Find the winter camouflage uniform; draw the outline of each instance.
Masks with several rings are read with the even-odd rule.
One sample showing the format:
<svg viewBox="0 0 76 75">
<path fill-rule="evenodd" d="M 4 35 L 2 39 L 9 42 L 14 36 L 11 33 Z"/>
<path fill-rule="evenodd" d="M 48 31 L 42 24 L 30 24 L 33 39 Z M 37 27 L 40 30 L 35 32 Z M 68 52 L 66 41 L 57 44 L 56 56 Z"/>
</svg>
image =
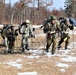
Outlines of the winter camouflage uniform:
<svg viewBox="0 0 76 75">
<path fill-rule="evenodd" d="M 64 18 L 61 22 L 60 24 L 61 28 L 61 36 L 60 40 L 58 44 L 58 49 L 62 48 L 61 47 L 61 45 L 64 41 L 65 43 L 65 48 L 66 50 L 69 44 L 69 40 L 70 38 L 69 34 L 69 30 L 73 30 L 74 28 L 72 24 L 71 25 L 68 18 Z"/>
<path fill-rule="evenodd" d="M 15 36 L 19 35 L 15 32 L 15 31 L 12 25 L 6 25 L 6 26 L 3 30 L 2 32 L 5 39 L 4 38 L 5 42 L 6 52 L 11 53 L 14 49 Z"/>
<path fill-rule="evenodd" d="M 24 50 L 29 50 L 30 42 L 30 38 L 32 37 L 36 37 L 34 35 L 33 28 L 29 21 L 30 20 L 26 20 L 26 21 L 22 23 L 22 25 L 20 29 L 20 34 L 22 34 L 22 41 L 21 39 L 22 43 L 21 41 L 22 52 L 24 52 Z"/>
<path fill-rule="evenodd" d="M 43 31 L 44 29 L 44 33 L 46 33 L 47 37 L 47 43 L 46 48 L 46 52 L 49 52 L 49 50 L 48 50 L 51 44 L 52 44 L 52 48 L 51 53 L 54 54 L 56 49 L 57 43 L 57 34 L 59 30 L 60 32 L 60 25 L 58 21 L 56 20 L 55 16 L 51 16 L 50 20 L 48 22 L 47 20 L 46 26 L 45 24 Z M 54 21 L 54 23 L 51 22 Z"/>
</svg>

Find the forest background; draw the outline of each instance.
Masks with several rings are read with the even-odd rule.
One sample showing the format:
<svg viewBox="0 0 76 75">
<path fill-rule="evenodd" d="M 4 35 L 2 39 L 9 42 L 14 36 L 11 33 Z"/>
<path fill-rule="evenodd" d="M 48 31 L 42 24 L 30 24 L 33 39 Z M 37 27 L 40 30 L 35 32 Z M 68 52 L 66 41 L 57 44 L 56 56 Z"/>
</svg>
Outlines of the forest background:
<svg viewBox="0 0 76 75">
<path fill-rule="evenodd" d="M 11 0 L 9 0 L 7 1 L 9 2 L 5 2 L 8 0 L 1 0 L 0 1 L 0 24 L 4 24 L 2 23 L 6 22 L 10 24 L 20 24 L 24 21 L 26 20 L 24 19 L 29 19 L 32 23 L 33 24 L 42 24 L 43 20 L 49 16 L 54 15 L 58 18 L 64 16 L 68 17 L 72 17 L 76 19 L 75 16 L 76 18 L 76 13 L 75 15 L 76 9 L 76 1 L 74 0 L 64 0 L 64 9 L 63 6 L 62 8 L 63 4 L 62 5 L 58 10 L 57 7 L 54 7 L 53 9 L 53 5 L 57 4 L 58 7 L 59 5 L 58 4 L 53 1 L 55 0 L 19 0 L 14 3 L 13 4 Z M 60 5 L 61 5 L 61 4 L 59 1 Z"/>
</svg>

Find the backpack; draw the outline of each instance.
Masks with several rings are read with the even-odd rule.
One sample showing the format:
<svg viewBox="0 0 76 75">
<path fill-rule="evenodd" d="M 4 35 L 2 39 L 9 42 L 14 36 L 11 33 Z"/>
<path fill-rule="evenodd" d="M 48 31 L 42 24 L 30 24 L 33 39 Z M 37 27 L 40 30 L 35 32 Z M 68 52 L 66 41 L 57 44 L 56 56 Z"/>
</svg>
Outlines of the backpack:
<svg viewBox="0 0 76 75">
<path fill-rule="evenodd" d="M 60 20 L 60 22 L 61 30 L 64 31 L 65 29 L 65 31 L 69 28 L 71 30 L 75 29 L 74 28 L 73 24 L 70 22 L 70 21 L 69 19 L 69 24 L 71 24 L 71 25 L 70 27 L 67 23 L 66 25 L 66 18 L 64 18 Z"/>
<path fill-rule="evenodd" d="M 24 22 L 19 26 L 18 30 L 19 28 L 19 33 L 22 34 L 21 30 L 22 26 L 25 26 L 27 24 Z"/>
<path fill-rule="evenodd" d="M 70 23 L 75 26 L 76 26 L 76 20 L 72 19 L 74 18 L 69 18 Z"/>
<path fill-rule="evenodd" d="M 43 32 L 46 33 L 48 29 L 47 27 L 47 23 L 50 21 L 47 19 L 46 18 L 43 22 Z"/>
</svg>

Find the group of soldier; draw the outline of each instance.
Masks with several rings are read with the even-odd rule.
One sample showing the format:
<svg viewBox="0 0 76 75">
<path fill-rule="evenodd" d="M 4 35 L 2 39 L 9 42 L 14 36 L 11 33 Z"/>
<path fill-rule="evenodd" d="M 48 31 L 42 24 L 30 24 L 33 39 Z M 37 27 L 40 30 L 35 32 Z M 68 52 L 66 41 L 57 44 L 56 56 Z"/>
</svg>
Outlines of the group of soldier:
<svg viewBox="0 0 76 75">
<path fill-rule="evenodd" d="M 5 51 L 3 52 L 8 53 L 12 53 L 14 50 L 15 45 L 14 47 L 16 39 L 16 38 L 20 32 L 21 36 L 22 35 L 21 43 L 22 51 L 23 53 L 25 50 L 29 50 L 29 46 L 30 42 L 29 40 L 31 37 L 35 37 L 34 33 L 34 29 L 31 24 L 29 20 L 28 19 L 24 22 L 16 29 L 15 28 L 13 25 L 9 24 L 7 24 L 5 23 L 1 31 L 1 35 L 3 39 L 3 46 L 5 46 Z"/>
<path fill-rule="evenodd" d="M 65 50 L 68 48 L 70 36 L 69 35 L 69 30 L 73 30 L 74 28 L 73 24 L 71 24 L 69 18 L 65 17 L 61 17 L 57 20 L 55 16 L 52 16 L 48 17 L 46 20 L 45 18 L 44 24 L 43 28 L 44 26 L 43 30 L 45 34 L 46 33 L 47 38 L 46 36 L 47 39 L 46 50 L 45 50 L 48 54 L 50 45 L 52 45 L 52 48 L 51 53 L 54 54 L 56 50 L 57 46 L 59 51 L 60 47 L 61 49 L 61 45 L 64 41 L 65 43 Z M 57 43 L 57 38 L 59 38 L 60 36 L 60 39 Z"/>
<path fill-rule="evenodd" d="M 61 47 L 61 45 L 64 41 L 65 43 L 65 49 L 67 49 L 69 44 L 69 38 L 70 40 L 69 34 L 69 30 L 73 30 L 74 28 L 74 26 L 70 23 L 69 18 L 65 17 L 60 17 L 58 20 L 55 16 L 51 16 L 49 17 L 43 21 L 43 26 L 41 28 L 43 27 L 43 30 L 46 35 L 46 39 L 47 39 L 45 52 L 47 52 L 48 54 L 50 45 L 52 45 L 52 48 L 51 53 L 54 54 L 56 50 L 57 46 L 59 50 Z M 4 26 L 1 32 L 1 35 L 4 41 L 4 44 L 2 45 L 4 45 L 6 49 L 5 48 L 5 52 L 11 53 L 13 51 L 14 47 L 15 38 L 18 36 L 18 31 L 22 36 L 21 44 L 22 50 L 23 53 L 25 50 L 30 50 L 29 43 L 30 45 L 30 41 L 29 41 L 31 37 L 34 37 L 35 38 L 34 30 L 35 30 L 31 24 L 31 22 L 27 19 L 28 20 L 24 20 L 26 21 L 22 23 L 18 28 L 19 29 L 14 29 L 14 26 L 13 25 L 5 24 L 4 25 Z M 57 38 L 60 37 L 60 40 L 57 45 Z"/>
</svg>

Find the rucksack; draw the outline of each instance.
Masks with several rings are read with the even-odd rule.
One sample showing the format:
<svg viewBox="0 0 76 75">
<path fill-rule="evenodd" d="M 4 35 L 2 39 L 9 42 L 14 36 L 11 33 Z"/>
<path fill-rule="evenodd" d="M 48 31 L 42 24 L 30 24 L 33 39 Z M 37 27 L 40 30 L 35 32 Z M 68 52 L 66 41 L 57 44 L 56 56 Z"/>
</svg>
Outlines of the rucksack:
<svg viewBox="0 0 76 75">
<path fill-rule="evenodd" d="M 48 29 L 47 27 L 47 23 L 50 21 L 47 19 L 46 18 L 43 22 L 43 29 L 44 33 L 46 33 Z"/>
<path fill-rule="evenodd" d="M 76 20 L 72 19 L 74 18 L 69 18 L 70 23 L 75 26 L 76 26 Z"/>
</svg>

